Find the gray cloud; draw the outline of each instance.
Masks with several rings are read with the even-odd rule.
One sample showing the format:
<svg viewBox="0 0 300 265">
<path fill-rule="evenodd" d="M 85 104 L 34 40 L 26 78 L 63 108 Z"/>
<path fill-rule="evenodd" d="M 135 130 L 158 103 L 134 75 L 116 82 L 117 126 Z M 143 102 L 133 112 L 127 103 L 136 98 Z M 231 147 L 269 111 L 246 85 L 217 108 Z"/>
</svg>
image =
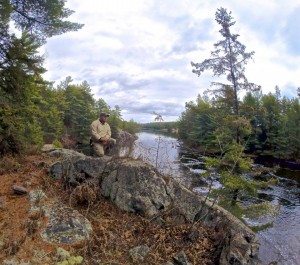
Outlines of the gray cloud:
<svg viewBox="0 0 300 265">
<path fill-rule="evenodd" d="M 213 19 L 206 19 L 202 21 L 194 21 L 193 24 L 187 16 L 184 19 L 177 21 L 176 27 L 179 31 L 180 37 L 173 47 L 172 52 L 182 54 L 193 51 L 196 51 L 204 48 L 201 48 L 201 43 L 212 39 L 211 29 L 213 28 Z"/>
<path fill-rule="evenodd" d="M 165 102 L 161 101 L 152 101 L 148 103 L 140 103 L 136 101 L 132 102 L 129 102 L 123 103 L 123 106 L 126 107 L 126 110 L 131 113 L 138 113 L 153 114 L 153 112 L 156 112 L 164 116 L 178 116 L 182 110 L 182 106 L 176 103 Z"/>
<path fill-rule="evenodd" d="M 117 75 L 112 75 L 103 77 L 98 80 L 98 84 L 99 86 L 103 85 L 107 83 L 117 82 L 119 86 L 127 91 L 133 91 L 142 87 L 149 85 L 150 81 L 148 80 L 135 80 L 134 77 L 126 76 L 124 73 Z M 109 91 L 108 91 L 104 91 L 102 92 L 109 93 Z"/>
<path fill-rule="evenodd" d="M 46 47 L 47 54 L 45 66 L 48 70 L 47 77 L 51 81 L 59 81 L 70 75 L 78 83 L 85 80 L 89 83 L 96 98 L 102 97 L 111 107 L 119 105 L 127 119 L 132 117 L 138 121 L 151 121 L 154 111 L 163 115 L 167 119 L 176 119 L 184 109 L 185 102 L 196 99 L 197 95 L 208 88 L 212 79 L 211 73 L 206 72 L 199 78 L 191 72 L 190 61 L 200 62 L 208 57 L 213 48 L 212 43 L 219 41 L 218 27 L 214 20 L 215 11 L 220 5 L 220 1 L 193 1 L 189 0 L 181 1 L 166 0 L 162 1 L 136 1 L 131 5 L 124 4 L 123 0 L 119 2 L 123 9 L 114 7 L 112 3 L 102 0 L 96 2 L 91 0 L 81 1 L 73 0 L 68 2 L 71 9 L 76 10 L 76 20 L 86 25 L 82 30 L 51 38 Z M 266 52 L 272 51 L 275 55 L 280 48 L 281 56 L 255 58 L 257 65 L 257 69 L 265 69 L 265 64 L 268 64 L 268 76 L 262 71 L 258 71 L 250 81 L 260 84 L 262 79 L 272 90 L 274 86 L 271 81 L 282 87 L 282 93 L 292 94 L 291 86 L 300 80 L 295 79 L 300 76 L 299 63 L 299 58 L 287 59 L 288 55 L 300 55 L 300 37 L 298 28 L 300 24 L 299 8 L 288 12 L 281 12 L 284 4 L 272 1 L 273 5 L 259 2 L 255 6 L 253 1 L 226 0 L 226 4 L 237 22 L 234 29 L 238 32 L 241 28 L 250 34 L 244 36 L 247 40 L 255 39 L 259 45 L 255 48 L 267 47 Z M 282 71 L 291 72 L 288 78 L 295 76 L 294 80 L 283 80 L 283 73 L 279 82 L 275 81 L 273 71 L 277 73 Z M 258 10 L 257 5 L 263 8 Z"/>
</svg>

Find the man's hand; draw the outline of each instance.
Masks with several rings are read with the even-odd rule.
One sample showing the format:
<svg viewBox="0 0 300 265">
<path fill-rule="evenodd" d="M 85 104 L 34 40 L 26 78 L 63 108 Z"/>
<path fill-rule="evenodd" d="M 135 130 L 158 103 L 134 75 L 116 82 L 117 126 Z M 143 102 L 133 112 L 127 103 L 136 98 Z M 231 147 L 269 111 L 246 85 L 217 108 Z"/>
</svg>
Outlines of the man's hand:
<svg viewBox="0 0 300 265">
<path fill-rule="evenodd" d="M 106 136 L 102 137 L 99 139 L 100 144 L 101 143 L 104 144 L 104 145 L 108 143 L 109 138 Z"/>
</svg>

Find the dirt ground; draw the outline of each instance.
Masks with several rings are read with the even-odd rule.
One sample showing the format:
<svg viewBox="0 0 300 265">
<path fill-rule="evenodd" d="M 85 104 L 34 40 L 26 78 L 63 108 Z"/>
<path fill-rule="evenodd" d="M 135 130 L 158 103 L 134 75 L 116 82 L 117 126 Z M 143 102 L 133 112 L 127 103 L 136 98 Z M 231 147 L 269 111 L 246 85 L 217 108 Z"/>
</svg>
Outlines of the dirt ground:
<svg viewBox="0 0 300 265">
<path fill-rule="evenodd" d="M 98 194 L 95 202 L 85 201 L 75 202 L 71 200 L 74 190 L 70 188 L 65 188 L 61 181 L 54 181 L 47 176 L 48 166 L 56 159 L 42 155 L 33 155 L 24 157 L 6 157 L 0 159 L 0 265 L 6 260 L 14 260 L 17 264 L 21 263 L 36 264 L 57 264 L 56 252 L 58 247 L 62 247 L 73 255 L 83 257 L 83 264 L 165 264 L 183 250 L 192 264 L 217 264 L 216 260 L 218 244 L 218 236 L 216 232 L 197 224 L 191 227 L 191 224 L 174 222 L 174 214 L 166 213 L 162 218 L 168 221 L 163 225 L 158 225 L 155 220 L 149 220 L 139 216 L 121 211 L 108 201 Z M 74 208 L 89 219 L 92 225 L 93 233 L 90 239 L 76 245 L 52 244 L 43 241 L 40 234 L 47 221 L 45 216 L 33 216 L 28 213 L 30 207 L 28 194 L 18 195 L 12 190 L 13 185 L 25 186 L 27 191 L 41 189 L 45 192 L 48 198 L 61 201 L 65 204 Z M 139 245 L 146 245 L 151 249 L 143 261 L 134 262 L 129 254 L 129 250 Z"/>
</svg>

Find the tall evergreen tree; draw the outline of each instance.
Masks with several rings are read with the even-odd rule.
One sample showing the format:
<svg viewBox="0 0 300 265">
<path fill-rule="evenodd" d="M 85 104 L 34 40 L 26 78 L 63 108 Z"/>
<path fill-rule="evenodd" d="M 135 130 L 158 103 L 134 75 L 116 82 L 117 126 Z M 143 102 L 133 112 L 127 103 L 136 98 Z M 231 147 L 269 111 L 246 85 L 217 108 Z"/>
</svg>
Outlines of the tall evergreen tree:
<svg viewBox="0 0 300 265">
<path fill-rule="evenodd" d="M 214 76 L 226 76 L 227 82 L 213 82 L 212 85 L 216 86 L 216 89 L 211 90 L 214 96 L 214 107 L 221 110 L 218 115 L 216 128 L 213 133 L 215 137 L 215 143 L 219 146 L 221 153 L 218 163 L 219 167 L 223 167 L 227 168 L 228 172 L 223 174 L 223 183 L 232 193 L 232 202 L 235 204 L 240 190 L 244 190 L 249 184 L 235 185 L 235 183 L 242 183 L 242 179 L 240 175 L 243 171 L 249 169 L 250 161 L 242 156 L 246 146 L 251 130 L 251 126 L 249 120 L 244 117 L 241 117 L 239 97 L 238 95 L 240 90 L 257 91 L 260 87 L 248 81 L 245 75 L 245 66 L 255 53 L 253 52 L 246 52 L 246 46 L 238 41 L 239 35 L 231 32 L 231 27 L 236 24 L 231 15 L 232 14 L 222 7 L 216 10 L 215 20 L 221 27 L 220 32 L 222 39 L 213 45 L 215 49 L 211 52 L 211 57 L 199 63 L 190 62 L 195 69 L 191 71 L 199 76 L 206 70 L 211 70 Z"/>
<path fill-rule="evenodd" d="M 299 159 L 300 157 L 300 100 L 298 98 L 290 100 L 290 101 L 286 111 L 286 117 L 287 121 L 286 126 L 286 130 L 288 133 L 287 144 L 290 157 L 294 159 Z"/>
<path fill-rule="evenodd" d="M 112 136 L 116 138 L 117 137 L 118 129 L 120 129 L 121 128 L 123 123 L 122 121 L 121 108 L 117 105 L 115 105 L 115 108 L 110 110 L 110 115 L 109 122 L 112 132 Z"/>
<path fill-rule="evenodd" d="M 90 125 L 95 116 L 94 110 L 94 106 L 95 102 L 91 93 L 91 90 L 87 82 L 83 82 L 83 83 L 79 85 L 75 85 L 69 84 L 64 91 L 67 106 L 64 117 L 64 124 L 68 132 L 68 134 L 79 142 L 87 142 L 89 138 L 89 131 Z"/>
<path fill-rule="evenodd" d="M 220 34 L 222 35 L 223 39 L 214 44 L 215 50 L 211 52 L 211 59 L 206 59 L 200 63 L 191 62 L 192 66 L 194 67 L 193 72 L 199 76 L 206 70 L 212 70 L 215 76 L 225 75 L 229 83 L 215 82 L 212 83 L 220 88 L 214 91 L 226 90 L 230 87 L 233 91 L 234 102 L 233 103 L 234 113 L 239 116 L 240 112 L 239 107 L 239 103 L 238 92 L 242 89 L 253 90 L 257 90 L 259 87 L 253 83 L 249 83 L 245 75 L 245 66 L 255 53 L 253 52 L 246 52 L 246 47 L 238 41 L 239 35 L 231 33 L 231 27 L 236 23 L 234 22 L 230 11 L 229 14 L 225 8 L 222 7 L 216 10 L 215 19 L 221 27 Z"/>
<path fill-rule="evenodd" d="M 215 109 L 211 107 L 211 104 L 202 99 L 199 95 L 196 102 L 190 102 L 186 104 L 186 111 L 182 115 L 180 119 L 179 126 L 179 137 L 192 145 L 201 146 L 205 150 L 208 148 L 213 146 L 213 140 L 214 138 L 213 133 L 217 126 L 216 120 Z"/>
<path fill-rule="evenodd" d="M 105 112 L 109 113 L 110 112 L 110 108 L 107 103 L 106 103 L 104 99 L 100 98 L 97 101 L 96 99 L 95 108 L 98 116 L 99 116 L 101 112 Z"/>
<path fill-rule="evenodd" d="M 249 92 L 248 91 L 244 98 L 241 107 L 241 115 L 249 120 L 251 125 L 252 129 L 251 135 L 247 145 L 247 151 L 254 152 L 260 152 L 262 149 L 260 138 L 262 134 L 263 111 L 261 106 L 262 104 L 261 100 L 262 98 L 262 94 L 261 90 L 253 93 Z"/>
<path fill-rule="evenodd" d="M 71 31 L 75 31 L 82 28 L 82 24 L 75 23 L 65 20 L 67 18 L 75 12 L 65 7 L 65 0 L 3 0 L 4 4 L 3 5 L 6 9 L 10 11 L 10 17 L 14 22 L 17 29 L 23 32 L 30 32 L 31 35 L 37 36 L 40 41 L 44 43 L 48 37 L 62 34 Z"/>
</svg>

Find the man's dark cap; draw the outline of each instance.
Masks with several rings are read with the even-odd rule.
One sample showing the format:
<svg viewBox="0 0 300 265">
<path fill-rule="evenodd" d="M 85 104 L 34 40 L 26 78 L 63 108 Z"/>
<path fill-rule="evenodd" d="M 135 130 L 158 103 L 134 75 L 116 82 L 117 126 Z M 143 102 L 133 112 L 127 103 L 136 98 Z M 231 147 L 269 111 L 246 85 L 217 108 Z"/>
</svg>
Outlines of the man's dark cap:
<svg viewBox="0 0 300 265">
<path fill-rule="evenodd" d="M 100 112 L 100 117 L 109 117 L 110 115 L 110 114 L 103 112 L 101 114 Z"/>
</svg>

